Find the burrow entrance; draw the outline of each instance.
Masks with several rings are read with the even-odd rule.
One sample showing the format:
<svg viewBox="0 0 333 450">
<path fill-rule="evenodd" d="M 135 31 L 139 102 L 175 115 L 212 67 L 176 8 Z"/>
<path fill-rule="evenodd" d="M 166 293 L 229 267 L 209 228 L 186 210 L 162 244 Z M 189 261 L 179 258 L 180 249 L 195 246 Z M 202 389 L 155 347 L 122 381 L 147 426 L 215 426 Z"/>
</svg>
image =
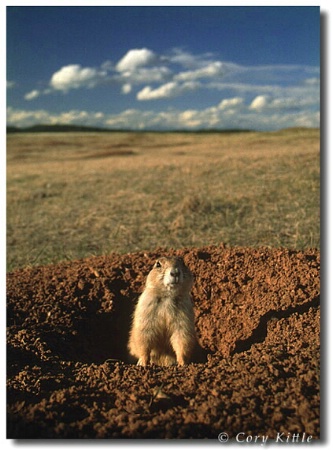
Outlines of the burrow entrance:
<svg viewBox="0 0 333 450">
<path fill-rule="evenodd" d="M 127 346 L 134 307 L 143 288 L 146 276 L 160 252 L 152 254 L 140 254 L 104 257 L 64 264 L 27 269 L 8 275 L 7 295 L 9 347 L 14 361 L 21 356 L 26 362 L 55 359 L 91 363 L 100 363 L 112 359 L 128 363 L 135 362 L 129 357 Z M 193 291 L 196 319 L 196 328 L 200 346 L 194 354 L 193 362 L 204 362 L 208 353 L 213 353 L 226 357 L 249 349 L 253 343 L 262 342 L 267 334 L 267 327 L 272 319 L 285 318 L 293 314 L 301 314 L 319 305 L 319 273 L 320 263 L 319 252 L 313 250 L 306 253 L 264 249 L 251 250 L 245 249 L 227 249 L 222 247 L 199 252 L 195 250 L 179 253 L 196 276 Z"/>
<path fill-rule="evenodd" d="M 76 329 L 71 331 L 68 335 L 61 336 L 51 335 L 48 344 L 52 352 L 57 354 L 61 359 L 76 361 L 86 363 L 94 363 L 101 364 L 106 361 L 120 361 L 129 364 L 135 364 L 137 360 L 129 354 L 127 347 L 132 320 L 132 316 L 136 299 L 133 301 L 123 300 L 117 306 L 113 312 L 107 313 L 97 313 L 92 317 L 79 320 Z M 210 352 L 202 347 L 198 342 L 194 350 L 191 361 L 197 363 L 202 363 L 207 361 L 207 356 Z M 58 345 L 61 341 L 64 345 Z"/>
</svg>

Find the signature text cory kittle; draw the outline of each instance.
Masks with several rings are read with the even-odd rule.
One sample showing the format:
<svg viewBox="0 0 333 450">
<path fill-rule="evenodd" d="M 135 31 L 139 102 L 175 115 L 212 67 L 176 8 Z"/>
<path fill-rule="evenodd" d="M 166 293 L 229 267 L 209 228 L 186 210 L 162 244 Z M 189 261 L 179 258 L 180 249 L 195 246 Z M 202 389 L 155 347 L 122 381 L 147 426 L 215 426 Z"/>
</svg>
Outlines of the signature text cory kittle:
<svg viewBox="0 0 333 450">
<path fill-rule="evenodd" d="M 312 440 L 312 435 L 308 435 L 305 433 L 290 433 L 278 432 L 275 437 L 274 442 L 279 443 L 310 443 Z M 244 432 L 241 432 L 236 435 L 236 441 L 240 443 L 245 443 L 256 442 L 265 444 L 269 438 L 267 435 L 254 435 L 248 434 Z"/>
</svg>

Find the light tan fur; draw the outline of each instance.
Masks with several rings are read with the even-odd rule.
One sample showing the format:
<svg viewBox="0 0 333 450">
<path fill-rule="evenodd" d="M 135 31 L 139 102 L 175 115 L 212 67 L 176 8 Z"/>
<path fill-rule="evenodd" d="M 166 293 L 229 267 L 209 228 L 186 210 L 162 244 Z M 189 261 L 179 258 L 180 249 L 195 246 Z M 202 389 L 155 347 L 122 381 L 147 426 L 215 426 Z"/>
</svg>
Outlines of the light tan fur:
<svg viewBox="0 0 333 450">
<path fill-rule="evenodd" d="M 163 257 L 157 260 L 147 278 L 145 288 L 138 301 L 134 314 L 132 327 L 128 346 L 130 353 L 138 359 L 137 364 L 144 366 L 151 363 L 161 365 L 169 365 L 177 363 L 183 365 L 189 362 L 196 340 L 194 321 L 194 312 L 190 293 L 193 282 L 192 274 L 181 258 L 171 257 Z"/>
</svg>

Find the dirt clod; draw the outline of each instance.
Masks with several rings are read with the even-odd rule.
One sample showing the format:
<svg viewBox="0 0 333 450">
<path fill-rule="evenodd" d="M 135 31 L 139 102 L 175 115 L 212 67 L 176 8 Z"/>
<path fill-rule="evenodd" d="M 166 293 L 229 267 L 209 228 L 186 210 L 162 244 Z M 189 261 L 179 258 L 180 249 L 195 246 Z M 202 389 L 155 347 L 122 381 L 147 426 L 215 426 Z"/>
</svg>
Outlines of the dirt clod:
<svg viewBox="0 0 333 450">
<path fill-rule="evenodd" d="M 231 439 L 242 433 L 276 438 L 278 433 L 307 435 L 319 440 L 319 399 L 320 255 L 318 250 L 298 251 L 262 248 L 230 248 L 223 246 L 173 251 L 160 249 L 155 252 L 105 256 L 41 267 L 28 268 L 8 274 L 7 290 L 8 360 L 7 370 L 8 438 L 103 438 L 216 439 L 221 432 L 227 433 Z M 147 275 L 156 257 L 163 255 L 181 255 L 195 275 L 193 295 L 199 344 L 193 363 L 183 367 L 138 367 L 130 363 L 127 352 L 127 344 L 132 312 Z"/>
</svg>

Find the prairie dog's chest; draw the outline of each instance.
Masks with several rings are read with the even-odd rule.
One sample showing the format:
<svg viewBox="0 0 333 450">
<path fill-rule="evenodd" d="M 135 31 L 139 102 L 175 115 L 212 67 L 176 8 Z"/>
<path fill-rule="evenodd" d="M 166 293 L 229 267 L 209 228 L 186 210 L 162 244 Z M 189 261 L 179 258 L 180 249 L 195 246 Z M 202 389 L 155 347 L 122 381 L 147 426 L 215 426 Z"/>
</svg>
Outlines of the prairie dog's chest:
<svg viewBox="0 0 333 450">
<path fill-rule="evenodd" d="M 168 320 L 168 318 L 173 317 L 177 314 L 177 310 L 179 307 L 179 299 L 169 296 L 164 293 L 148 292 L 143 292 L 141 300 L 141 312 L 150 317 L 151 320 Z"/>
</svg>

